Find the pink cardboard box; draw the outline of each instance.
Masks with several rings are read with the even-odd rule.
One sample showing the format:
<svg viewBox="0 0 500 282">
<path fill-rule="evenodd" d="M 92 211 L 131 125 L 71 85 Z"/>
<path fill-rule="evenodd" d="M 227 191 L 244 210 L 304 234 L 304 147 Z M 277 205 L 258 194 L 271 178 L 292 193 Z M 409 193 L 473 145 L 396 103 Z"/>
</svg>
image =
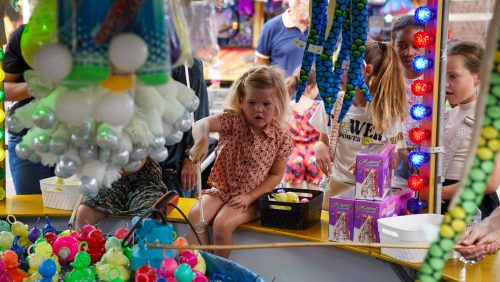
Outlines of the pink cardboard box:
<svg viewBox="0 0 500 282">
<path fill-rule="evenodd" d="M 355 198 L 331 197 L 329 199 L 329 241 L 345 241 L 353 239 L 354 217 Z"/>
<path fill-rule="evenodd" d="M 356 200 L 355 203 L 354 231 L 354 236 L 353 241 L 367 243 L 376 243 L 380 242 L 377 219 L 382 218 L 403 215 L 407 213 L 406 203 L 415 193 L 409 189 L 392 189 L 382 201 Z"/>
<path fill-rule="evenodd" d="M 391 186 L 391 171 L 395 148 L 395 144 L 387 144 L 383 145 L 371 145 L 364 149 L 356 158 L 356 199 L 376 200 L 380 201 L 385 197 Z"/>
</svg>

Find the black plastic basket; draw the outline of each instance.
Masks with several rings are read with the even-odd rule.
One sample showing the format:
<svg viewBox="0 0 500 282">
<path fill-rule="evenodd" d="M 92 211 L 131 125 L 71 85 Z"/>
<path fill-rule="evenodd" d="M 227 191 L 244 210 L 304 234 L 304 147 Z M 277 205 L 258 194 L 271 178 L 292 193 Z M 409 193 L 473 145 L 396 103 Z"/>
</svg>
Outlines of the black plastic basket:
<svg viewBox="0 0 500 282">
<path fill-rule="evenodd" d="M 269 227 L 288 229 L 299 230 L 306 229 L 315 223 L 320 221 L 322 204 L 323 192 L 315 190 L 311 190 L 292 188 L 279 188 L 289 192 L 293 192 L 297 193 L 300 199 L 304 198 L 308 198 L 310 202 L 304 203 L 294 203 L 273 201 L 269 201 L 268 196 L 273 193 L 279 190 L 275 188 L 273 192 L 264 194 L 259 200 L 259 205 L 261 213 L 261 225 Z M 288 210 L 274 209 L 269 206 L 286 206 Z"/>
</svg>

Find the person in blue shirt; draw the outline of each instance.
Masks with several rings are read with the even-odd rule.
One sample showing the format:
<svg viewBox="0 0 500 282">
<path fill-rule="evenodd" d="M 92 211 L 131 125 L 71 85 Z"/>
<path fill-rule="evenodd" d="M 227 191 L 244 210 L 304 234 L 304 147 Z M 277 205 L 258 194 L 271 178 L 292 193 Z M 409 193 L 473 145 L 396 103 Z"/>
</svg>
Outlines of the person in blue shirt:
<svg viewBox="0 0 500 282">
<path fill-rule="evenodd" d="M 258 41 L 255 56 L 255 64 L 270 64 L 278 66 L 284 69 L 287 77 L 292 76 L 295 69 L 301 65 L 303 56 L 304 49 L 297 47 L 296 40 L 306 42 L 308 34 L 308 28 L 310 23 L 309 10 L 309 0 L 290 0 L 289 5 L 291 6 L 284 13 L 273 18 L 267 21 L 264 25 Z"/>
</svg>

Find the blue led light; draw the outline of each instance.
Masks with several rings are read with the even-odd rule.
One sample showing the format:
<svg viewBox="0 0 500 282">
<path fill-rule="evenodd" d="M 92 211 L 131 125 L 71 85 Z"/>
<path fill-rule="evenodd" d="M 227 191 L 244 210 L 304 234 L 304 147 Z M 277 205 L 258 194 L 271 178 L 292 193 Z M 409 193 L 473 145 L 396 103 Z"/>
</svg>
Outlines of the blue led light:
<svg viewBox="0 0 500 282">
<path fill-rule="evenodd" d="M 418 167 L 422 166 L 422 164 L 428 160 L 427 156 L 425 153 L 418 151 L 413 151 L 409 154 L 408 159 L 408 161 L 410 165 L 410 166 L 419 168 Z"/>
<path fill-rule="evenodd" d="M 415 120 L 421 120 L 425 118 L 430 112 L 430 110 L 428 107 L 421 104 L 414 104 L 410 109 L 410 113 L 411 117 Z"/>
<path fill-rule="evenodd" d="M 432 61 L 426 57 L 424 56 L 420 56 L 420 55 L 414 57 L 412 64 L 413 69 L 417 72 L 422 72 L 426 70 L 428 68 L 432 66 Z"/>
<path fill-rule="evenodd" d="M 419 24 L 424 24 L 432 18 L 433 14 L 433 13 L 429 7 L 425 6 L 419 6 L 415 11 L 414 17 L 415 17 L 416 22 L 421 23 Z"/>
</svg>

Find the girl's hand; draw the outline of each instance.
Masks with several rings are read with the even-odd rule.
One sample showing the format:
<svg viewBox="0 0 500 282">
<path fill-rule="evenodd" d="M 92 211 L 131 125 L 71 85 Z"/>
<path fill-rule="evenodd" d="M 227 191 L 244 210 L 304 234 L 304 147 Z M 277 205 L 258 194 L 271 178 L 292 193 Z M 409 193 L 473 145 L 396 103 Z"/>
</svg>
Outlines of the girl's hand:
<svg viewBox="0 0 500 282">
<path fill-rule="evenodd" d="M 246 211 L 251 204 L 252 204 L 254 200 L 253 199 L 250 195 L 246 194 L 242 194 L 234 197 L 229 200 L 227 204 L 228 206 L 236 208 L 242 208 L 242 212 L 246 212 Z"/>
<path fill-rule="evenodd" d="M 189 152 L 190 158 L 193 162 L 194 163 L 198 163 L 198 161 L 203 161 L 205 158 L 208 152 L 209 148 L 209 143 L 208 138 L 202 138 L 196 143 L 194 145 Z"/>
<path fill-rule="evenodd" d="M 330 172 L 332 164 L 331 160 L 328 146 L 324 143 L 320 141 L 315 144 L 316 158 L 317 165 L 320 170 L 326 175 L 330 175 Z"/>
</svg>

